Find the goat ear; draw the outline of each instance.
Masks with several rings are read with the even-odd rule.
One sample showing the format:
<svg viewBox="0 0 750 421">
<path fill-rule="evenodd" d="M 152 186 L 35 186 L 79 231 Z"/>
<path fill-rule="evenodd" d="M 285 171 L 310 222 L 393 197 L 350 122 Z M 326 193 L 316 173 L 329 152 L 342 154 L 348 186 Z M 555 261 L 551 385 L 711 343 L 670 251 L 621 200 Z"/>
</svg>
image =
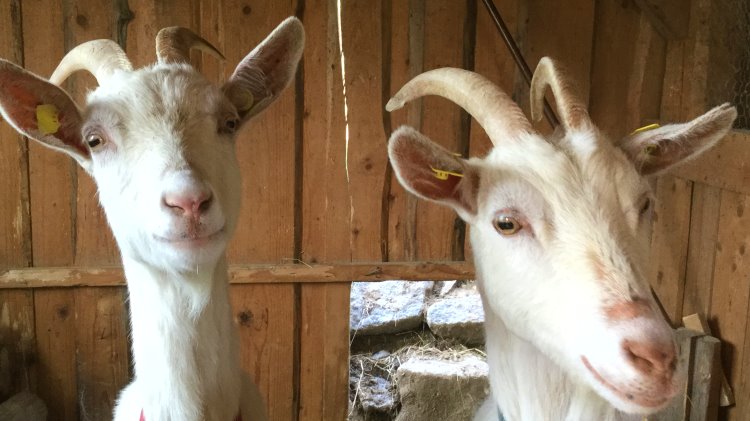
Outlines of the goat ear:
<svg viewBox="0 0 750 421">
<path fill-rule="evenodd" d="M 0 115 L 21 134 L 34 139 L 51 148 L 62 151 L 74 157 L 84 168 L 88 168 L 90 161 L 90 152 L 82 142 L 81 135 L 82 116 L 75 103 L 64 90 L 10 62 L 0 59 Z"/>
<path fill-rule="evenodd" d="M 304 43 L 304 30 L 300 21 L 293 16 L 285 20 L 259 45 L 241 61 L 228 81 L 223 87 L 224 92 L 237 109 L 240 117 L 244 121 L 259 113 L 275 100 L 294 77 L 298 63 L 302 54 Z"/>
<path fill-rule="evenodd" d="M 677 164 L 684 162 L 699 155 L 713 146 L 730 131 L 737 114 L 735 108 L 726 103 L 712 109 L 703 115 L 687 123 L 668 125 L 655 129 L 633 134 L 623 140 L 619 145 L 643 175 L 654 175 L 662 172 Z"/>
<path fill-rule="evenodd" d="M 457 157 L 453 154 L 415 130 L 407 126 L 402 126 L 392 134 L 389 142 L 388 151 L 391 162 L 398 180 L 406 189 L 419 197 L 453 207 L 463 219 L 468 221 L 477 214 L 477 192 L 479 184 L 479 174 L 476 168 L 463 159 Z"/>
</svg>

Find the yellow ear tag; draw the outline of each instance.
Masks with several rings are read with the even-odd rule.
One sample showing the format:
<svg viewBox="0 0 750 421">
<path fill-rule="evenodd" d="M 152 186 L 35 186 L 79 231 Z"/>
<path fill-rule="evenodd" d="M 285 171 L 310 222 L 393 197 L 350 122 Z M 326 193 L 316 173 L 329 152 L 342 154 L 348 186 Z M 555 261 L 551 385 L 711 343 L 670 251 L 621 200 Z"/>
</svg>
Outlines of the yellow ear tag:
<svg viewBox="0 0 750 421">
<path fill-rule="evenodd" d="M 463 174 L 458 173 L 445 170 L 441 170 L 431 167 L 430 167 L 434 174 L 433 174 L 435 178 L 442 180 L 447 180 L 450 176 L 463 177 Z"/>
<path fill-rule="evenodd" d="M 235 99 L 237 102 L 237 107 L 240 112 L 247 112 L 253 107 L 254 103 L 254 98 L 253 94 L 249 91 L 242 89 Z"/>
<path fill-rule="evenodd" d="M 659 124 L 655 123 L 637 129 L 632 132 L 631 135 L 634 135 L 643 132 L 659 128 L 660 126 Z"/>
<path fill-rule="evenodd" d="M 57 133 L 60 126 L 58 115 L 58 110 L 56 106 L 52 104 L 44 104 L 36 106 L 36 115 L 38 130 L 44 135 Z"/>
</svg>

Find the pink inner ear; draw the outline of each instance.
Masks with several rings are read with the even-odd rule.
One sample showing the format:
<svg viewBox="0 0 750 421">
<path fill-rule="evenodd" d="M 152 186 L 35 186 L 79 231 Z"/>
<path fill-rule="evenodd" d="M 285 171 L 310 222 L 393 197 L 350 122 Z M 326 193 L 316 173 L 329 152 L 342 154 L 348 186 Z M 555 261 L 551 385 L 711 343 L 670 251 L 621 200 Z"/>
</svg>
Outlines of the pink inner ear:
<svg viewBox="0 0 750 421">
<path fill-rule="evenodd" d="M 435 156 L 432 151 L 417 142 L 413 142 L 406 141 L 400 143 L 397 152 L 403 165 L 400 166 L 402 177 L 410 182 L 412 188 L 417 192 L 427 198 L 434 200 L 459 200 L 457 186 L 461 181 L 461 177 L 451 175 L 445 180 L 437 178 L 431 168 L 451 170 L 452 172 L 456 168 L 443 168 L 444 165 L 439 157 Z"/>
<path fill-rule="evenodd" d="M 19 130 L 22 134 L 53 146 L 63 148 L 73 148 L 78 154 L 88 157 L 90 153 L 80 140 L 80 116 L 77 108 L 71 99 L 59 88 L 28 73 L 10 70 L 12 71 L 0 71 L 0 84 L 2 84 L 2 107 L 8 118 Z M 58 119 L 60 126 L 56 133 L 45 135 L 39 131 L 36 113 L 37 106 L 42 104 L 54 104 L 58 109 Z"/>
</svg>

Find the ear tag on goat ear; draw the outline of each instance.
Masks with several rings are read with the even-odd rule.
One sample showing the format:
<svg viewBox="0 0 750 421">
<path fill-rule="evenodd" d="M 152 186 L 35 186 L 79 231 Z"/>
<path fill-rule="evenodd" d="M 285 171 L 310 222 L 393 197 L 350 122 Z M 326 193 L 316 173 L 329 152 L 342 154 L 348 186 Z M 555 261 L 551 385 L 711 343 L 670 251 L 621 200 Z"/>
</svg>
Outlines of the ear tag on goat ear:
<svg viewBox="0 0 750 421">
<path fill-rule="evenodd" d="M 58 110 L 56 106 L 52 104 L 41 104 L 36 107 L 37 129 L 44 135 L 57 133 L 60 126 L 58 115 Z"/>
<path fill-rule="evenodd" d="M 637 129 L 632 132 L 631 136 L 639 133 L 659 128 L 660 126 L 659 124 L 655 123 Z"/>
<path fill-rule="evenodd" d="M 255 105 L 254 96 L 250 91 L 242 89 L 238 94 L 235 99 L 237 101 L 236 105 L 238 110 L 242 113 L 248 112 Z"/>
<path fill-rule="evenodd" d="M 436 178 L 440 180 L 446 180 L 451 176 L 459 177 L 463 177 L 463 174 L 445 170 L 441 170 L 431 167 L 430 167 L 434 174 L 432 175 Z"/>
</svg>

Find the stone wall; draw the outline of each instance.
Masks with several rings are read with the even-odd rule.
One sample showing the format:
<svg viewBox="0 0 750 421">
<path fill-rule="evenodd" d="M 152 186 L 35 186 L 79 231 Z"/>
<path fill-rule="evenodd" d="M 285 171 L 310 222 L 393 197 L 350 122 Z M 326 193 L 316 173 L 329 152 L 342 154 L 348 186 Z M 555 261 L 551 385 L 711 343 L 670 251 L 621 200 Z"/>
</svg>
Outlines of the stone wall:
<svg viewBox="0 0 750 421">
<path fill-rule="evenodd" d="M 350 326 L 351 348 L 350 371 L 350 421 L 431 421 L 439 419 L 461 421 L 469 421 L 489 393 L 488 368 L 483 350 L 484 342 L 483 325 L 484 317 L 480 298 L 474 282 L 445 281 L 433 282 L 386 281 L 367 283 L 354 283 L 352 287 Z"/>
</svg>

